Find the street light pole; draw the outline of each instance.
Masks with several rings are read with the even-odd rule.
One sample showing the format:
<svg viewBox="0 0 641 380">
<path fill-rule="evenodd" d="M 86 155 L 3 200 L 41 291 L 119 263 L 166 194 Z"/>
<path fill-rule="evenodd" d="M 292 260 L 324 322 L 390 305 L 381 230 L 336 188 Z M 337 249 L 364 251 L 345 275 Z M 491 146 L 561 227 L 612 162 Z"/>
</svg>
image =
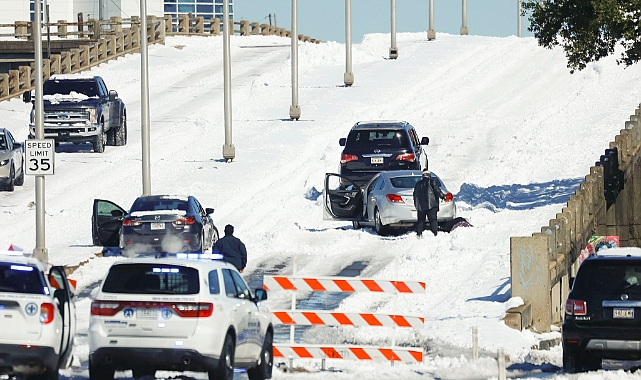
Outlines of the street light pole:
<svg viewBox="0 0 641 380">
<path fill-rule="evenodd" d="M 396 0 L 391 0 L 391 46 L 389 52 L 389 59 L 397 59 L 398 55 L 398 50 L 396 40 Z"/>
<path fill-rule="evenodd" d="M 352 63 L 351 28 L 351 0 L 345 0 L 345 18 L 346 26 L 345 30 L 346 36 L 345 40 L 346 42 L 346 71 L 344 74 L 344 83 L 346 87 L 351 86 L 354 82 L 354 75 L 352 71 Z"/>
<path fill-rule="evenodd" d="M 42 38 L 41 34 L 42 28 L 42 19 L 41 21 L 42 7 L 41 2 L 38 0 L 34 2 L 34 21 L 35 25 L 32 29 L 32 36 L 34 40 L 35 76 L 35 102 L 34 106 L 35 112 L 35 137 L 38 141 L 44 139 L 43 92 L 43 70 L 42 47 Z M 33 251 L 34 257 L 44 262 L 48 262 L 48 251 L 45 245 L 45 180 L 43 175 L 35 175 L 35 182 L 36 223 L 36 246 Z"/>
<path fill-rule="evenodd" d="M 522 18 L 521 14 L 522 10 L 522 0 L 517 0 L 517 26 L 517 35 L 518 37 L 522 37 Z"/>
<path fill-rule="evenodd" d="M 143 195 L 151 195 L 150 160 L 150 122 L 149 99 L 148 59 L 147 15 L 146 10 L 146 0 L 140 0 L 140 19 L 141 23 L 140 32 L 141 56 L 141 117 L 142 171 Z"/>
<path fill-rule="evenodd" d="M 460 34 L 463 35 L 468 35 L 467 18 L 467 0 L 462 0 L 462 26 L 460 30 Z"/>
<path fill-rule="evenodd" d="M 225 134 L 225 143 L 223 146 L 223 157 L 226 162 L 231 162 L 235 157 L 235 148 L 232 142 L 232 136 L 231 89 L 231 73 L 230 50 L 230 35 L 229 0 L 223 0 L 223 46 L 224 90 L 224 112 Z"/>
<path fill-rule="evenodd" d="M 429 0 L 429 28 L 427 34 L 427 36 L 428 40 L 432 40 L 436 39 L 436 36 L 434 28 L 434 5 L 433 0 Z"/>
<path fill-rule="evenodd" d="M 291 37 L 291 71 L 292 93 L 292 104 L 290 107 L 289 113 L 291 120 L 299 120 L 301 113 L 300 107 L 298 103 L 298 42 L 297 19 L 297 0 L 292 0 L 292 14 Z"/>
</svg>

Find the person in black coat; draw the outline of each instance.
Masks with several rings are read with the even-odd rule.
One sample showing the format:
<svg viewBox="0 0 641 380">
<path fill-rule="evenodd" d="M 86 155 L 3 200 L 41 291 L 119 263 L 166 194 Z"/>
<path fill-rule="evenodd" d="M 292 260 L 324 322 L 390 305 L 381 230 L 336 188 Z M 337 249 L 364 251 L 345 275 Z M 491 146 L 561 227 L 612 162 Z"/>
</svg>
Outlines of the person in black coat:
<svg viewBox="0 0 641 380">
<path fill-rule="evenodd" d="M 239 239 L 233 236 L 234 228 L 232 225 L 226 225 L 224 230 L 225 236 L 217 241 L 212 248 L 212 254 L 222 254 L 223 258 L 223 261 L 231 263 L 242 273 L 247 263 L 247 252 L 244 243 Z"/>
<path fill-rule="evenodd" d="M 439 186 L 436 180 L 431 177 L 431 172 L 426 169 L 423 172 L 423 178 L 419 181 L 416 184 L 413 192 L 414 204 L 417 210 L 417 215 L 418 219 L 417 224 L 417 236 L 421 238 L 424 227 L 426 215 L 429 222 L 430 229 L 436 237 L 438 229 L 437 219 L 437 215 L 439 208 L 439 198 L 445 200 L 445 195 Z"/>
</svg>

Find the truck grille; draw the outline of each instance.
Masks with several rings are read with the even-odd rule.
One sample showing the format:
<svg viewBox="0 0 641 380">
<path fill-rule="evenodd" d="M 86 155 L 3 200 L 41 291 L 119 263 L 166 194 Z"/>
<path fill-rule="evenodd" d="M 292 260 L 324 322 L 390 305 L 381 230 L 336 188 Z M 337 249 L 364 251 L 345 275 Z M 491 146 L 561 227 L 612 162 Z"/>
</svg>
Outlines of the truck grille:
<svg viewBox="0 0 641 380">
<path fill-rule="evenodd" d="M 84 110 L 72 110 L 66 111 L 62 111 L 48 112 L 44 114 L 44 123 L 70 123 L 83 122 L 89 120 L 89 112 Z"/>
</svg>

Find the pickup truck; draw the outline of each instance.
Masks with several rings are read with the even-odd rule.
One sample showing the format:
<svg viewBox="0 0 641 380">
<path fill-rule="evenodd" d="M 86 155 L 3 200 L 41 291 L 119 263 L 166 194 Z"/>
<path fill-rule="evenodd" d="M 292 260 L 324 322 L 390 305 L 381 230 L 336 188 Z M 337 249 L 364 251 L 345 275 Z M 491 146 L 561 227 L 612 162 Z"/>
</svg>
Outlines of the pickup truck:
<svg viewBox="0 0 641 380">
<path fill-rule="evenodd" d="M 106 145 L 119 146 L 127 145 L 127 119 L 125 103 L 118 97 L 117 91 L 108 89 L 101 77 L 97 76 L 81 76 L 77 74 L 53 75 L 43 83 L 44 123 L 44 138 L 55 140 L 56 145 L 62 142 L 83 143 L 91 143 L 95 153 L 103 153 Z M 23 95 L 23 101 L 33 103 L 30 120 L 29 139 L 35 139 L 35 105 L 31 93 L 26 91 Z"/>
</svg>

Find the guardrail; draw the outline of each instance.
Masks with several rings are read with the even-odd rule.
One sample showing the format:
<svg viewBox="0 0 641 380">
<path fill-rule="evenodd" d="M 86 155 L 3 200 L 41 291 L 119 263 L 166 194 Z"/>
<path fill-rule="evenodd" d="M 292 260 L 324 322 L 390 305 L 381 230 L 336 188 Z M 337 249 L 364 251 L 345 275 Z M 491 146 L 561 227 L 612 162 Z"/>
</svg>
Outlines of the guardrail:
<svg viewBox="0 0 641 380">
<path fill-rule="evenodd" d="M 286 359 L 343 359 L 379 361 L 423 362 L 423 348 L 397 347 L 393 338 L 391 347 L 381 347 L 354 345 L 314 344 L 294 344 L 293 331 L 289 343 L 274 343 L 274 357 Z M 331 292 L 385 292 L 411 294 L 426 294 L 425 283 L 413 281 L 397 281 L 343 277 L 325 277 L 313 278 L 293 276 L 264 276 L 263 285 L 264 290 Z M 424 328 L 424 317 L 411 315 L 304 310 L 295 310 L 295 295 L 293 295 L 291 310 L 274 310 L 272 314 L 277 324 L 290 325 L 359 326 L 370 326 L 412 328 Z"/>
<path fill-rule="evenodd" d="M 579 264 L 578 258 L 591 236 L 619 236 L 619 246 L 641 246 L 641 156 L 639 152 L 641 145 L 641 108 L 637 108 L 618 135 L 585 178 L 560 213 L 537 233 L 524 237 L 510 237 L 511 263 L 511 292 L 513 297 L 518 296 L 524 300 L 524 305 L 508 310 L 504 320 L 507 325 L 520 330 L 531 326 L 541 332 L 550 330 L 550 324 L 562 322 L 565 301 L 569 292 L 569 280 L 576 275 Z"/>
</svg>

